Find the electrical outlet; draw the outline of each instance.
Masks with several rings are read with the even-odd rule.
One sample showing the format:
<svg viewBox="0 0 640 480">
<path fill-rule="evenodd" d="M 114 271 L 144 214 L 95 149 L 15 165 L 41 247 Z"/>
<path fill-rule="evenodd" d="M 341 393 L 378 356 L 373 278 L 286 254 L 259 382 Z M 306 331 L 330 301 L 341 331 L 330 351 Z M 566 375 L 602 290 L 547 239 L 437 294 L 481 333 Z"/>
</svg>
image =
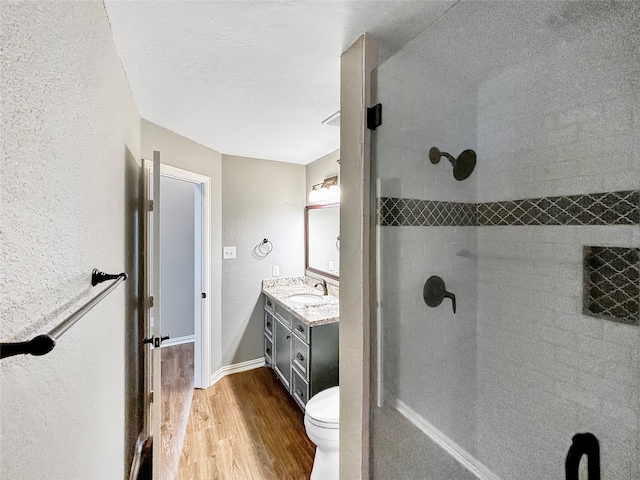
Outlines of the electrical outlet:
<svg viewBox="0 0 640 480">
<path fill-rule="evenodd" d="M 275 276 L 279 276 L 279 266 L 273 266 L 272 269 L 272 276 L 277 277 Z"/>
<path fill-rule="evenodd" d="M 330 271 L 334 271 L 335 267 L 335 265 L 334 261 L 329 261 L 328 264 L 328 270 Z"/>
<path fill-rule="evenodd" d="M 235 259 L 236 257 L 236 247 L 234 246 L 226 246 L 224 247 L 223 248 L 223 259 Z"/>
</svg>

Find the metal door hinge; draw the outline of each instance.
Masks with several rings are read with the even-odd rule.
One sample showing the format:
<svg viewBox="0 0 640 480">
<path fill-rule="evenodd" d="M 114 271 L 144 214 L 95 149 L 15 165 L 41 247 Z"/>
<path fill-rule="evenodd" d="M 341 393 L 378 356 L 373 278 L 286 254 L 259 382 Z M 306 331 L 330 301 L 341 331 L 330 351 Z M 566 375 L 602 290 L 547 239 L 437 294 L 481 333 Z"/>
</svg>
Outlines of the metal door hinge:
<svg viewBox="0 0 640 480">
<path fill-rule="evenodd" d="M 150 403 L 153 403 L 154 401 L 154 391 L 151 391 L 150 394 Z"/>
<path fill-rule="evenodd" d="M 153 211 L 154 209 L 154 202 L 155 201 L 151 200 L 149 202 L 149 211 Z"/>
<path fill-rule="evenodd" d="M 378 104 L 372 107 L 367 108 L 367 128 L 374 131 L 377 127 L 382 125 L 382 106 L 379 102 Z"/>
<path fill-rule="evenodd" d="M 149 299 L 150 307 L 152 308 L 154 305 L 154 297 L 152 296 L 151 295 Z"/>
</svg>

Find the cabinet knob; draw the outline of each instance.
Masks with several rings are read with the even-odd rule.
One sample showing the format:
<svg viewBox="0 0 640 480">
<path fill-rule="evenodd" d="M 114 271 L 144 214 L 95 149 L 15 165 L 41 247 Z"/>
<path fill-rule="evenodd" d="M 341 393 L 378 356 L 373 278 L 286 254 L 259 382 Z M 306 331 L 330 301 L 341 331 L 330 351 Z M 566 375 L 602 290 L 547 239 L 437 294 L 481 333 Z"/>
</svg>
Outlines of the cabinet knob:
<svg viewBox="0 0 640 480">
<path fill-rule="evenodd" d="M 271 350 L 270 348 L 266 348 L 266 353 L 270 355 L 271 354 Z"/>
<path fill-rule="evenodd" d="M 296 391 L 296 395 L 297 395 L 301 398 L 302 398 L 303 392 L 300 388 L 297 388 Z"/>
<path fill-rule="evenodd" d="M 297 353 L 296 355 L 296 359 L 299 361 L 303 361 L 304 360 L 304 356 L 300 353 Z"/>
<path fill-rule="evenodd" d="M 286 338 L 287 340 L 291 338 L 290 334 L 289 336 L 288 334 Z"/>
<path fill-rule="evenodd" d="M 271 326 L 271 322 L 267 322 L 267 324 L 266 324 L 269 329 Z"/>
<path fill-rule="evenodd" d="M 301 332 L 304 332 L 304 327 L 301 325 L 297 325 L 296 329 Z"/>
</svg>

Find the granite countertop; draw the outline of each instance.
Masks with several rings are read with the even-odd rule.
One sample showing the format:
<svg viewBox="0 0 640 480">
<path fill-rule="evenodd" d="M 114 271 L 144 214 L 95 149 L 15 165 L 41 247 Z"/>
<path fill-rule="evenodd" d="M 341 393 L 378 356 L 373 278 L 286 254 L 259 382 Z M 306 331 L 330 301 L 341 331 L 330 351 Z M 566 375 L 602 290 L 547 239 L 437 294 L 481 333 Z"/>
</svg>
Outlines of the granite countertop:
<svg viewBox="0 0 640 480">
<path fill-rule="evenodd" d="M 262 280 L 262 292 L 275 300 L 296 317 L 306 324 L 311 327 L 338 322 L 339 318 L 339 308 L 338 287 L 328 284 L 329 295 L 323 296 L 321 287 L 313 287 L 319 280 L 309 277 L 287 277 L 283 278 L 273 278 Z M 322 303 L 307 305 L 289 300 L 290 295 L 307 294 L 319 295 L 322 299 Z"/>
</svg>

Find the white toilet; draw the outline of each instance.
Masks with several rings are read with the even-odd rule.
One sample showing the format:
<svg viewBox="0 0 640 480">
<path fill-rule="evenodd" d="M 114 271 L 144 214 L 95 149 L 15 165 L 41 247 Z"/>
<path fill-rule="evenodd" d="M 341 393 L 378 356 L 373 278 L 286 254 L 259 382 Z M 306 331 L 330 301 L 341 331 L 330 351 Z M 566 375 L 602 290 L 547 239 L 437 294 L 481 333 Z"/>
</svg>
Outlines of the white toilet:
<svg viewBox="0 0 640 480">
<path fill-rule="evenodd" d="M 307 434 L 310 440 L 317 446 L 310 480 L 338 480 L 339 476 L 339 387 L 332 387 L 319 393 L 309 400 L 306 405 L 304 422 Z"/>
</svg>

